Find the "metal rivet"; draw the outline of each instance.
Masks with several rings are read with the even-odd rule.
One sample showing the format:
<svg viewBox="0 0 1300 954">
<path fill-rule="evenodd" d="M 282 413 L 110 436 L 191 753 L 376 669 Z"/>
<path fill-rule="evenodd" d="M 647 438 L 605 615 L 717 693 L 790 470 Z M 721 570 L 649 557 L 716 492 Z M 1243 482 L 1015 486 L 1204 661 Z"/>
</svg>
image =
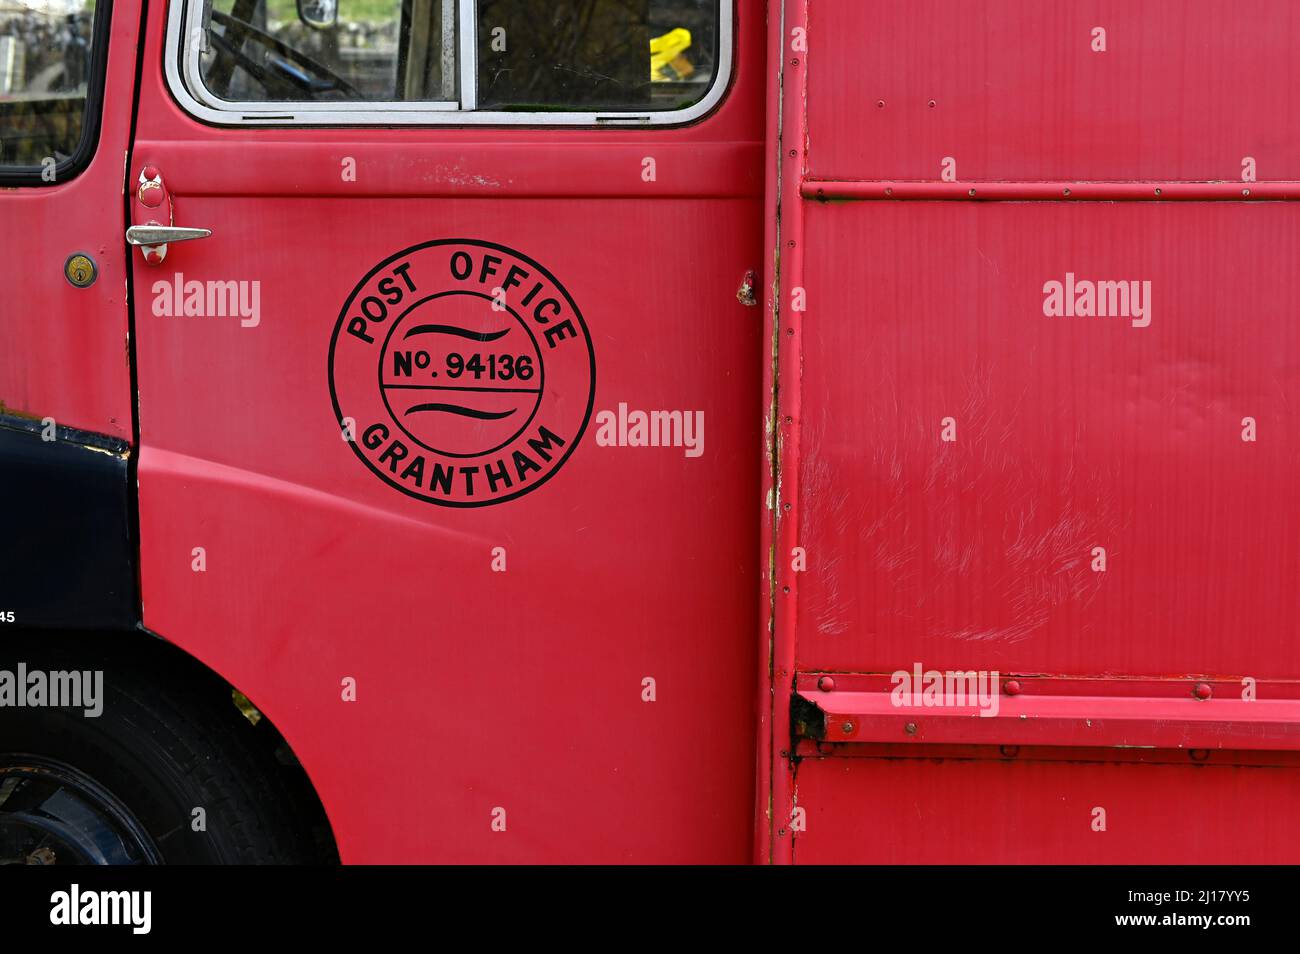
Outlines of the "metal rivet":
<svg viewBox="0 0 1300 954">
<path fill-rule="evenodd" d="M 1154 195 L 1158 197 L 1162 195 L 1162 191 L 1161 189 L 1157 187 L 1154 191 Z"/>
<path fill-rule="evenodd" d="M 928 103 L 929 108 L 935 108 L 937 104 L 936 105 L 936 101 L 932 99 Z"/>
<path fill-rule="evenodd" d="M 968 196 L 973 197 L 975 197 L 976 193 L 976 189 L 972 188 L 968 190 Z"/>
<path fill-rule="evenodd" d="M 1250 189 L 1247 188 L 1242 190 L 1242 195 L 1245 197 L 1249 197 L 1251 193 L 1250 194 Z"/>
<path fill-rule="evenodd" d="M 854 730 L 854 724 L 851 722 L 844 722 L 841 727 L 843 734 L 851 734 Z"/>
<path fill-rule="evenodd" d="M 783 588 L 783 592 L 787 594 L 790 593 L 790 587 L 788 586 L 784 586 Z"/>
<path fill-rule="evenodd" d="M 1207 700 L 1211 698 L 1212 694 L 1212 687 L 1206 683 L 1197 683 L 1193 690 L 1194 697 L 1200 700 Z"/>
<path fill-rule="evenodd" d="M 917 724 L 913 722 L 910 722 L 905 725 L 905 732 L 910 735 L 915 735 L 917 732 Z"/>
<path fill-rule="evenodd" d="M 1013 696 L 1018 695 L 1021 691 L 1021 684 L 1016 680 L 1008 680 L 1003 687 L 1007 695 Z"/>
<path fill-rule="evenodd" d="M 1015 745 L 1002 745 L 999 750 L 1001 755 L 1006 758 L 1014 758 L 1018 757 L 1020 751 L 1020 747 Z"/>
<path fill-rule="evenodd" d="M 1063 190 L 1063 195 L 1068 198 L 1071 194 L 1071 191 L 1068 187 Z"/>
<path fill-rule="evenodd" d="M 835 687 L 835 680 L 830 676 L 824 675 L 819 678 L 817 683 L 818 687 L 821 691 L 828 692 L 832 691 Z"/>
<path fill-rule="evenodd" d="M 879 100 L 877 103 L 877 107 L 880 108 L 884 108 L 886 104 L 884 100 Z"/>
</svg>

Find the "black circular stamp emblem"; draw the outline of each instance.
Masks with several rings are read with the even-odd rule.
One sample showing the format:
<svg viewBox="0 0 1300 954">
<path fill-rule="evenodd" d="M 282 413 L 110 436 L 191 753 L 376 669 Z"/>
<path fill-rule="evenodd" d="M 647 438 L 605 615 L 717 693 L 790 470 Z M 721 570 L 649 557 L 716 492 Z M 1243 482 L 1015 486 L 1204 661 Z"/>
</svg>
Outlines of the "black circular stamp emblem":
<svg viewBox="0 0 1300 954">
<path fill-rule="evenodd" d="M 382 480 L 412 497 L 444 506 L 473 507 L 509 501 L 542 486 L 577 448 L 591 416 L 595 390 L 595 359 L 590 335 L 579 309 L 562 285 L 542 266 L 517 251 L 487 241 L 452 239 L 424 243 L 398 252 L 371 270 L 352 291 L 338 317 L 329 349 L 329 381 L 336 419 L 355 454 Z"/>
</svg>

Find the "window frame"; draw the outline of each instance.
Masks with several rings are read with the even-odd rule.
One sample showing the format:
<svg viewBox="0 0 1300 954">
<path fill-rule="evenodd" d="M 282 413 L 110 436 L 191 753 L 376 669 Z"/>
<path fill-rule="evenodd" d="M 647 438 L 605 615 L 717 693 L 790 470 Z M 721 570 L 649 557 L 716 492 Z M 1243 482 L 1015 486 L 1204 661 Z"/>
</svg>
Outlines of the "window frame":
<svg viewBox="0 0 1300 954">
<path fill-rule="evenodd" d="M 459 30 L 456 36 L 460 101 L 244 102 L 222 100 L 203 85 L 200 64 L 201 30 L 186 30 L 186 24 L 199 21 L 209 0 L 170 0 L 165 43 L 165 74 L 168 87 L 180 106 L 194 117 L 212 125 L 245 127 L 254 126 L 571 126 L 627 128 L 677 126 L 691 123 L 712 111 L 724 98 L 733 77 L 734 39 L 733 0 L 718 0 L 718 47 L 714 80 L 700 101 L 690 106 L 668 111 L 505 111 L 476 109 L 477 78 L 477 0 L 449 0 L 457 6 L 457 23 L 472 22 L 474 30 Z"/>
<path fill-rule="evenodd" d="M 98 0 L 91 33 L 86 92 L 80 135 L 76 148 L 70 156 L 55 165 L 53 179 L 43 178 L 43 165 L 6 165 L 0 159 L 0 185 L 11 186 L 53 187 L 67 183 L 87 169 L 96 155 L 103 115 L 109 42 L 112 18 L 112 0 Z"/>
</svg>

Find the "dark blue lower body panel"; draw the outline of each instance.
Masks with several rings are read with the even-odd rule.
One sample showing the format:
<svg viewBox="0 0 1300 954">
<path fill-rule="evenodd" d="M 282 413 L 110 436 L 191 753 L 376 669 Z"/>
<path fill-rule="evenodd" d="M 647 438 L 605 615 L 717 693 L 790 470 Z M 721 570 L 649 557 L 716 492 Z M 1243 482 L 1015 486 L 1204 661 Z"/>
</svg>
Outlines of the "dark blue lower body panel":
<svg viewBox="0 0 1300 954">
<path fill-rule="evenodd" d="M 0 414 L 0 635 L 6 627 L 100 629 L 133 628 L 140 619 L 129 447 L 125 441 Z"/>
</svg>

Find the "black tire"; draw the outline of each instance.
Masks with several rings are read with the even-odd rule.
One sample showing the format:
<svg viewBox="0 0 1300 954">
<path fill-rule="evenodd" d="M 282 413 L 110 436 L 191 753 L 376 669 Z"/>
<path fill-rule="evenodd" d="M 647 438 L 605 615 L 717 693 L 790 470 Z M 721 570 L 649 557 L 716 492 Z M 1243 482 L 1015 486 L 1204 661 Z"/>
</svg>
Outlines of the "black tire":
<svg viewBox="0 0 1300 954">
<path fill-rule="evenodd" d="M 0 708 L 0 825 L 9 857 L 0 857 L 0 863 L 84 863 L 89 859 L 70 841 L 32 830 L 30 818 L 43 826 L 51 813 L 43 806 L 76 804 L 65 813 L 72 818 L 100 812 L 99 822 L 76 822 L 72 828 L 99 825 L 98 842 L 124 840 L 128 848 L 105 855 L 92 846 L 91 860 L 131 863 L 228 864 L 330 863 L 336 859 L 324 814 L 302 771 L 276 731 L 265 718 L 253 725 L 236 706 L 229 685 L 163 642 L 140 634 L 64 635 L 0 633 L 0 668 L 14 673 L 21 661 L 28 671 L 103 671 L 102 714 L 89 718 L 81 708 Z M 204 811 L 204 830 L 195 831 L 196 808 Z M 66 818 L 51 821 L 61 833 L 69 830 Z M 59 848 L 31 849 L 38 839 Z M 95 839 L 82 835 L 83 848 Z"/>
</svg>

